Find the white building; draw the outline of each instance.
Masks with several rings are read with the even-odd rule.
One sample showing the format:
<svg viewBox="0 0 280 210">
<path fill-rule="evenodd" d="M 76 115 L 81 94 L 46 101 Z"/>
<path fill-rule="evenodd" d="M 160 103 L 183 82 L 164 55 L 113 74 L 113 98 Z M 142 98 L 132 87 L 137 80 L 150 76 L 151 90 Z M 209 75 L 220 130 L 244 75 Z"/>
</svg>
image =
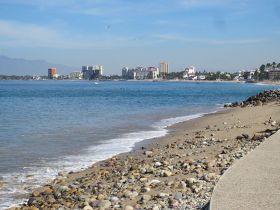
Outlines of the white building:
<svg viewBox="0 0 280 210">
<path fill-rule="evenodd" d="M 143 80 L 146 79 L 157 79 L 159 75 L 159 68 L 153 67 L 146 67 L 148 68 L 140 67 L 132 68 L 130 69 L 126 67 L 125 66 L 122 70 L 122 77 L 125 79 Z"/>
<path fill-rule="evenodd" d="M 147 71 L 150 72 L 152 80 L 153 79 L 158 79 L 159 75 L 159 68 L 153 67 L 149 67 L 148 66 Z"/>
<path fill-rule="evenodd" d="M 206 76 L 204 75 L 199 75 L 198 78 L 198 80 L 206 80 Z"/>
<path fill-rule="evenodd" d="M 69 75 L 69 79 L 76 80 L 81 80 L 83 77 L 83 73 L 80 71 L 73 71 L 75 72 L 71 72 Z"/>
<path fill-rule="evenodd" d="M 192 66 L 190 67 L 185 68 L 185 71 L 183 73 L 183 78 L 186 79 L 192 80 L 197 79 L 196 75 L 195 74 L 195 67 Z"/>
<path fill-rule="evenodd" d="M 254 75 L 256 71 L 257 70 L 242 70 L 241 73 L 241 77 L 246 80 L 250 80 L 254 79 Z"/>
</svg>

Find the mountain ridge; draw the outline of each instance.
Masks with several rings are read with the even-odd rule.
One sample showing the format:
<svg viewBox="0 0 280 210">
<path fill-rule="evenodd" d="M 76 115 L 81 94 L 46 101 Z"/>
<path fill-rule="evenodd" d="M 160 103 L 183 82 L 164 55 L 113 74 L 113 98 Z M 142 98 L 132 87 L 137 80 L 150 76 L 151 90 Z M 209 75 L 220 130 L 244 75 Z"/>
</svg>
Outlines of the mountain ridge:
<svg viewBox="0 0 280 210">
<path fill-rule="evenodd" d="M 61 64 L 54 64 L 49 62 L 42 59 L 34 60 L 29 60 L 22 58 L 11 58 L 7 56 L 1 55 L 0 56 L 0 74 L 5 75 L 47 75 L 47 69 L 52 67 L 56 67 L 58 71 L 59 74 L 64 74 L 69 73 L 73 71 L 78 68 L 76 68 Z"/>
</svg>

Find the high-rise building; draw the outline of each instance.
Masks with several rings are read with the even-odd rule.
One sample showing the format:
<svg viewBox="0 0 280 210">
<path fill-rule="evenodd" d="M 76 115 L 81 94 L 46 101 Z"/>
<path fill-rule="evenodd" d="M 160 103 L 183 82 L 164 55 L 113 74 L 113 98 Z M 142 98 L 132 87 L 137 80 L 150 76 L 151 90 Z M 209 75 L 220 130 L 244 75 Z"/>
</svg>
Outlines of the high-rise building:
<svg viewBox="0 0 280 210">
<path fill-rule="evenodd" d="M 169 64 L 164 62 L 161 62 L 159 65 L 159 72 L 161 75 L 164 74 L 168 74 L 169 72 Z"/>
<path fill-rule="evenodd" d="M 103 74 L 103 66 L 101 65 L 94 65 L 92 66 L 82 66 L 82 69 L 83 79 L 90 79 L 88 80 L 96 79 L 100 78 Z"/>
<path fill-rule="evenodd" d="M 56 68 L 49 68 L 48 71 L 48 77 L 49 79 L 53 79 L 58 77 L 57 70 Z"/>
</svg>

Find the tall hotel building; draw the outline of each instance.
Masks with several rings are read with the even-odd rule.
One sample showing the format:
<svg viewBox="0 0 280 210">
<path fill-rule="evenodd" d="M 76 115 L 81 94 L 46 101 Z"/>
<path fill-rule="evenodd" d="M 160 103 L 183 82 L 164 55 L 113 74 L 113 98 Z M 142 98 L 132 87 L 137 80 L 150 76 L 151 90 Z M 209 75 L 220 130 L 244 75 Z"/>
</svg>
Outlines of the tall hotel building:
<svg viewBox="0 0 280 210">
<path fill-rule="evenodd" d="M 96 79 L 102 76 L 103 74 L 103 66 L 101 65 L 95 65 L 93 66 L 82 66 L 82 69 L 83 79 L 87 79 L 89 80 Z"/>
<path fill-rule="evenodd" d="M 51 79 L 57 78 L 58 74 L 57 73 L 57 69 L 55 68 L 49 68 L 48 71 L 48 78 Z"/>
<path fill-rule="evenodd" d="M 168 74 L 169 72 L 169 64 L 164 62 L 161 62 L 159 65 L 159 71 L 160 75 L 164 74 Z"/>
</svg>

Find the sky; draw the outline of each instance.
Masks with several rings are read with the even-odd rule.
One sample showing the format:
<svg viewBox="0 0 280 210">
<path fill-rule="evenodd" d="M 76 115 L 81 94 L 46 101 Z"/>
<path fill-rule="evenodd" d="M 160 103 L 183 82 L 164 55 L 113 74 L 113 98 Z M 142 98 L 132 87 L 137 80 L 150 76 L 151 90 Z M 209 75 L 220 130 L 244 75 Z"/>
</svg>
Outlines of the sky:
<svg viewBox="0 0 280 210">
<path fill-rule="evenodd" d="M 91 65 L 100 64 L 104 66 L 105 75 L 120 74 L 122 67 L 151 66 L 158 66 L 160 62 L 164 61 L 169 63 L 171 71 L 181 71 L 185 68 L 192 65 L 198 70 L 217 71 L 234 71 L 259 67 L 262 63 L 273 62 L 280 62 L 279 56 L 280 52 L 280 0 L 140 0 L 19 0 L 0 0 L 0 55 L 16 58 L 21 58 L 33 60 L 41 59 L 51 62 L 76 67 L 72 70 L 80 69 L 82 65 Z"/>
</svg>

